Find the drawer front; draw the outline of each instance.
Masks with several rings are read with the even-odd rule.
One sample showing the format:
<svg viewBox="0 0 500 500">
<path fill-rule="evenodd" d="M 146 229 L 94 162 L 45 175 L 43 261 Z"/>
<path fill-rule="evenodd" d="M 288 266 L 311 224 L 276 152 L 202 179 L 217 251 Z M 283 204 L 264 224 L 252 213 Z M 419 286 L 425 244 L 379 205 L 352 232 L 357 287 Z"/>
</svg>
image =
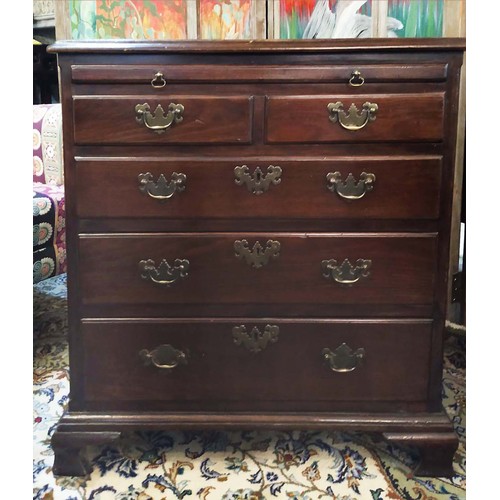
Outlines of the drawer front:
<svg viewBox="0 0 500 500">
<path fill-rule="evenodd" d="M 391 321 L 290 321 L 273 319 L 258 321 L 237 318 L 233 320 L 160 320 L 156 322 L 106 321 L 83 321 L 81 327 L 83 350 L 83 393 L 86 401 L 105 405 L 110 402 L 125 409 L 134 403 L 152 401 L 183 405 L 219 401 L 248 403 L 248 410 L 257 410 L 259 401 L 276 401 L 278 410 L 285 401 L 310 402 L 329 401 L 333 403 L 341 401 L 424 401 L 427 396 L 428 375 L 431 343 L 431 322 Z"/>
<path fill-rule="evenodd" d="M 439 141 L 443 140 L 444 100 L 444 93 L 421 94 L 382 94 L 348 95 L 282 96 L 266 97 L 266 139 L 268 143 L 315 143 L 338 142 L 413 141 Z M 364 103 L 376 104 L 376 109 L 363 110 Z M 329 110 L 328 105 L 341 105 L 341 109 L 337 106 Z M 354 104 L 357 109 L 349 109 Z"/>
<path fill-rule="evenodd" d="M 433 234 L 361 234 L 217 233 L 191 234 L 174 233 L 170 234 L 136 234 L 82 235 L 79 242 L 80 274 L 80 287 L 83 305 L 128 305 L 225 304 L 229 306 L 261 304 L 263 313 L 271 304 L 288 304 L 297 315 L 302 306 L 318 306 L 332 304 L 360 304 L 360 309 L 367 304 L 431 304 L 433 300 L 433 288 L 437 254 L 437 237 Z"/>
<path fill-rule="evenodd" d="M 253 107 L 253 98 L 246 96 L 230 96 L 226 97 L 169 95 L 165 98 L 153 98 L 141 95 L 125 97 L 73 97 L 74 108 L 75 144 L 192 144 L 233 143 L 246 144 L 251 143 L 251 139 Z"/>
<path fill-rule="evenodd" d="M 77 206 L 78 215 L 83 218 L 104 218 L 109 217 L 128 218 L 187 219 L 276 219 L 436 219 L 439 215 L 439 198 L 441 182 L 441 157 L 413 157 L 401 158 L 381 157 L 370 159 L 355 158 L 300 161 L 262 159 L 257 162 L 253 159 L 205 161 L 184 159 L 84 160 L 76 161 L 78 191 Z"/>
<path fill-rule="evenodd" d="M 145 65 L 73 65 L 71 69 L 72 81 L 76 83 L 135 83 L 147 86 L 153 85 L 158 92 L 168 93 L 170 83 L 189 83 L 278 82 L 343 82 L 347 84 L 351 81 L 354 86 L 382 82 L 414 82 L 445 81 L 447 74 L 447 63 L 410 65 L 406 64 L 367 64 L 354 62 L 350 65 L 315 65 L 295 64 L 290 66 L 282 65 L 251 65 L 241 64 L 237 66 L 224 64 L 213 65 L 191 64 Z M 359 76 L 353 75 L 354 70 L 358 72 Z"/>
</svg>

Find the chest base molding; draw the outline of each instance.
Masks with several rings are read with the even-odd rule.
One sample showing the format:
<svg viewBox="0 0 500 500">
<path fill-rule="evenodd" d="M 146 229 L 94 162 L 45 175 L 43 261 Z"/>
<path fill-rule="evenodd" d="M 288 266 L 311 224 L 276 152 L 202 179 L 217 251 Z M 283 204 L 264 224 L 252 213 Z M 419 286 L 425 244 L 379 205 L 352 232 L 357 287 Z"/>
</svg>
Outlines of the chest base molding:
<svg viewBox="0 0 500 500">
<path fill-rule="evenodd" d="M 449 476 L 453 474 L 452 463 L 458 444 L 458 439 L 448 418 L 445 413 L 392 414 L 388 413 L 276 413 L 197 413 L 177 412 L 167 414 L 163 412 L 142 414 L 133 413 L 105 414 L 82 412 L 67 412 L 61 419 L 52 437 L 51 443 L 55 453 L 55 460 L 53 470 L 55 476 L 82 476 L 89 473 L 90 468 L 85 456 L 86 446 L 105 444 L 119 439 L 122 433 L 143 430 L 213 430 L 230 431 L 252 429 L 281 431 L 298 429 L 380 433 L 388 442 L 418 451 L 420 460 L 413 474 L 424 476 Z"/>
</svg>

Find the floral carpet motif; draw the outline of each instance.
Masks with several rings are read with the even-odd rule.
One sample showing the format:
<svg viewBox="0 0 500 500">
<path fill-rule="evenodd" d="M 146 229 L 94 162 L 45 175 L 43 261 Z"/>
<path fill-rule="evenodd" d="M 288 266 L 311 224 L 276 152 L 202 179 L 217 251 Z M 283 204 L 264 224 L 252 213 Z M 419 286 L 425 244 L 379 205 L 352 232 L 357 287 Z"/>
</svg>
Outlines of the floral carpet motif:
<svg viewBox="0 0 500 500">
<path fill-rule="evenodd" d="M 447 339 L 443 391 L 443 402 L 461 442 L 454 463 L 455 476 L 451 478 L 415 478 L 410 471 L 419 458 L 415 451 L 388 444 L 375 435 L 317 431 L 269 432 L 137 432 L 126 434 L 113 444 L 87 448 L 87 455 L 93 466 L 91 475 L 80 478 L 67 477 L 55 478 L 52 473 L 53 454 L 50 444 L 50 437 L 68 402 L 69 382 L 67 342 L 66 293 L 65 274 L 34 285 L 34 449 L 33 472 L 34 500 L 159 500 L 182 499 L 223 500 L 250 500 L 273 499 L 302 500 L 330 499 L 339 500 L 390 500 L 394 499 L 431 500 L 465 500 L 465 342 L 463 337 L 451 336 Z"/>
</svg>

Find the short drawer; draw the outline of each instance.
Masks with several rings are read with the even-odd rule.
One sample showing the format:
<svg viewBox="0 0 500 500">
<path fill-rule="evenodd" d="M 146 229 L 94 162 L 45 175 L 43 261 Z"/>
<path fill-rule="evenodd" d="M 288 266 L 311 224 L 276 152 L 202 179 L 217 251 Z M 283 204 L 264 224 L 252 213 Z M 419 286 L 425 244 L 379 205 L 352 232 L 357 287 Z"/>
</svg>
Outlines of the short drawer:
<svg viewBox="0 0 500 500">
<path fill-rule="evenodd" d="M 437 238 L 435 234 L 367 234 L 242 233 L 142 234 L 81 235 L 78 242 L 80 289 L 83 305 L 121 305 L 126 310 L 128 306 L 170 306 L 192 304 L 227 304 L 230 316 L 240 306 L 259 304 L 264 312 L 274 304 L 288 304 L 295 315 L 304 307 L 337 306 L 344 304 L 358 304 L 360 311 L 366 304 L 432 304 L 434 279 L 437 259 Z"/>
<path fill-rule="evenodd" d="M 444 108 L 444 92 L 414 94 L 364 94 L 285 96 L 267 96 L 266 107 L 266 142 L 271 143 L 305 143 L 401 141 L 439 141 L 443 140 Z"/>
<path fill-rule="evenodd" d="M 256 410 L 260 403 L 269 402 L 278 410 L 288 403 L 308 403 L 311 410 L 323 403 L 331 403 L 330 410 L 335 410 L 338 402 L 394 402 L 426 401 L 427 393 L 432 325 L 431 321 L 309 320 L 288 321 L 281 319 L 256 320 L 236 318 L 229 320 L 140 320 L 84 320 L 81 325 L 83 381 L 83 397 L 87 403 L 121 409 L 142 403 L 146 409 L 149 402 L 192 410 L 198 404 L 208 409 L 216 400 L 230 406 L 239 402 L 239 409 Z"/>
<path fill-rule="evenodd" d="M 92 160 L 80 159 L 75 163 L 78 189 L 77 212 L 81 218 L 185 219 L 187 225 L 191 219 L 329 219 L 437 219 L 439 215 L 442 157 L 388 157 L 373 158 L 333 158 L 297 161 L 261 158 L 258 162 L 253 159 L 214 160 L 153 158 L 149 159 L 106 159 Z"/>
<path fill-rule="evenodd" d="M 253 98 L 249 96 L 229 96 L 225 97 L 169 95 L 164 98 L 137 95 L 124 97 L 102 96 L 98 97 L 88 96 L 74 97 L 74 139 L 76 144 L 171 144 L 251 143 L 253 107 Z"/>
</svg>

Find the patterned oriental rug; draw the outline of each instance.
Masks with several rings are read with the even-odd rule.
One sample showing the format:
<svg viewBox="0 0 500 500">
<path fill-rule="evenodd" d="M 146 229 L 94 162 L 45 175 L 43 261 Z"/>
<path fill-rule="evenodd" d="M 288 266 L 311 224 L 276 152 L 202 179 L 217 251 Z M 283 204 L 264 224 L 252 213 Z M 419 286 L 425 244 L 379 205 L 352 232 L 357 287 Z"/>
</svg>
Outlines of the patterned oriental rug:
<svg viewBox="0 0 500 500">
<path fill-rule="evenodd" d="M 66 292 L 66 274 L 42 282 L 34 286 L 34 384 L 33 388 L 34 442 L 33 478 L 34 500 L 168 500 L 172 499 L 245 500 L 277 499 L 296 500 L 332 499 L 337 500 L 387 500 L 391 499 L 452 500 L 465 499 L 465 337 L 450 335 L 447 341 L 444 373 L 443 402 L 460 440 L 460 447 L 455 457 L 454 478 L 413 478 L 411 469 L 418 459 L 412 450 L 397 448 L 382 441 L 375 435 L 311 431 L 271 432 L 138 432 L 127 434 L 111 445 L 87 448 L 87 455 L 93 465 L 92 474 L 82 478 L 54 478 L 52 473 L 53 455 L 49 440 L 68 401 L 69 383 L 67 341 Z"/>
</svg>

